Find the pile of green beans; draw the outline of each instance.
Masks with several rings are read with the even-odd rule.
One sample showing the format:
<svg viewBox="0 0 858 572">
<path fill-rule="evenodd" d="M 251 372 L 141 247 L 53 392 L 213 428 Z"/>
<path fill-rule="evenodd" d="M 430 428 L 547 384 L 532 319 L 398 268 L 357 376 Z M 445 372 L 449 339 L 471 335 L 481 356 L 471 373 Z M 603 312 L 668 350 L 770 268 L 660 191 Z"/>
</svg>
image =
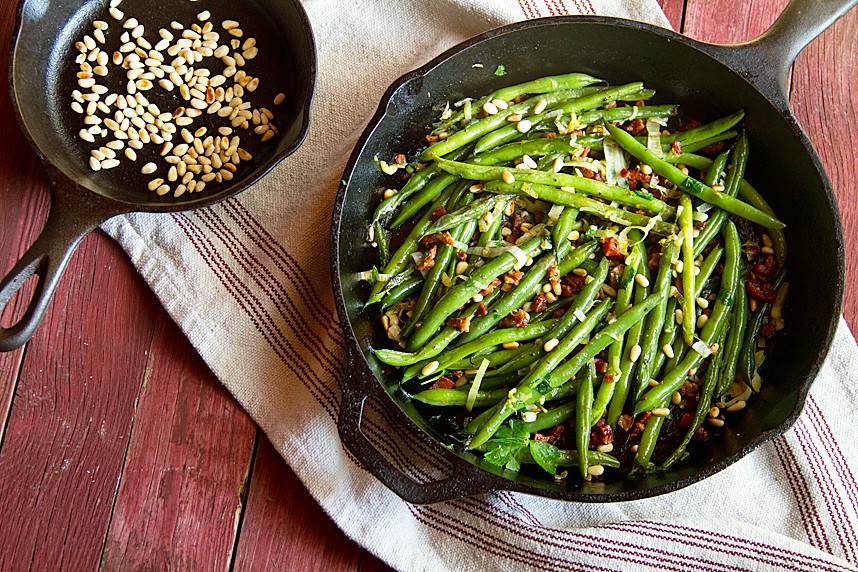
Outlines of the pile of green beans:
<svg viewBox="0 0 858 572">
<path fill-rule="evenodd" d="M 613 87 L 587 74 L 571 73 L 509 86 L 448 111 L 430 131 L 429 146 L 416 151 L 407 166 L 410 176 L 398 190 L 388 189 L 368 226 L 380 263 L 372 274 L 365 312 L 379 316 L 390 345 L 373 350 L 379 362 L 400 370 L 402 389 L 428 416 L 455 425 L 452 444 L 483 454 L 485 462 L 563 479 L 588 481 L 667 470 L 690 454 L 696 441 L 716 439 L 761 387 L 760 367 L 773 334 L 783 328 L 782 309 L 787 286 L 784 227 L 763 197 L 744 178 L 750 150 L 741 110 L 706 124 L 680 128 L 677 105 L 644 104 L 656 94 L 639 82 Z"/>
</svg>

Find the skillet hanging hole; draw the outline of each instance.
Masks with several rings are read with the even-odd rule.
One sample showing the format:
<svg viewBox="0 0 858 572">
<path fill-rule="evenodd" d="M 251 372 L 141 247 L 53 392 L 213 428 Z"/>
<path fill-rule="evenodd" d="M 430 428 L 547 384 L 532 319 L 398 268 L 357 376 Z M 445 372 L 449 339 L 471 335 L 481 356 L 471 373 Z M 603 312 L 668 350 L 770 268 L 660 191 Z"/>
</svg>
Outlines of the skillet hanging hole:
<svg viewBox="0 0 858 572">
<path fill-rule="evenodd" d="M 19 323 L 24 317 L 28 308 L 30 308 L 41 280 L 37 273 L 30 277 L 13 292 L 12 291 L 7 300 L 5 293 L 0 293 L 0 328 L 10 328 Z"/>
</svg>

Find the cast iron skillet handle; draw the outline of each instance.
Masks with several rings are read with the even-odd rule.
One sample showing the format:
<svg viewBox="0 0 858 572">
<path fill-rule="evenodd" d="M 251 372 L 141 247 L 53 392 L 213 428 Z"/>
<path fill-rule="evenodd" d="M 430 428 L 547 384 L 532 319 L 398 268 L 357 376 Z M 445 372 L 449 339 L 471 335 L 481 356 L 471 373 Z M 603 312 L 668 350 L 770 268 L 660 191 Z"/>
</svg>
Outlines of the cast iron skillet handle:
<svg viewBox="0 0 858 572">
<path fill-rule="evenodd" d="M 0 351 L 11 351 L 25 344 L 34 334 L 45 313 L 71 257 L 81 240 L 100 223 L 116 213 L 110 210 L 98 199 L 93 200 L 86 197 L 89 193 L 79 192 L 71 183 L 61 182 L 53 189 L 50 213 L 41 234 L 0 283 L 0 314 L 13 296 L 34 275 L 38 276 L 38 283 L 24 314 L 17 323 L 7 328 L 0 326 Z"/>
<path fill-rule="evenodd" d="M 360 430 L 363 408 L 366 399 L 372 395 L 384 395 L 384 390 L 360 357 L 354 355 L 355 350 L 348 348 L 346 360 L 346 374 L 342 386 L 342 394 L 338 422 L 338 429 L 343 444 L 363 464 L 366 469 L 402 499 L 413 504 L 428 504 L 450 500 L 499 489 L 509 488 L 509 482 L 499 477 L 484 471 L 452 454 L 443 455 L 454 465 L 453 475 L 444 479 L 427 483 L 419 483 L 403 473 L 382 454 L 375 447 Z"/>
<path fill-rule="evenodd" d="M 753 82 L 765 94 L 778 103 L 783 110 L 788 108 L 787 86 L 791 66 L 802 49 L 858 3 L 858 0 L 792 0 L 771 27 L 758 37 L 748 42 L 731 46 L 717 46 L 726 50 L 721 55 L 731 66 Z"/>
</svg>

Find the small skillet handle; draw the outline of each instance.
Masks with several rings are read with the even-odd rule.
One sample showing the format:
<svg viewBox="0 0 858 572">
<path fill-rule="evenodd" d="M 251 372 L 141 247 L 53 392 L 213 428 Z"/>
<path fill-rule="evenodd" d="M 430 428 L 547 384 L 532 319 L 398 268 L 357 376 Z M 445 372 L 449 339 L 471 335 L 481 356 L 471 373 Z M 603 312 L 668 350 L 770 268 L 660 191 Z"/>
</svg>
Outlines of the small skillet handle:
<svg viewBox="0 0 858 572">
<path fill-rule="evenodd" d="M 731 46 L 717 46 L 726 50 L 721 56 L 732 67 L 753 81 L 762 92 L 781 103 L 784 109 L 788 106 L 787 86 L 791 66 L 802 49 L 858 3 L 858 0 L 792 0 L 786 7 L 771 27 L 758 37 L 748 42 Z"/>
<path fill-rule="evenodd" d="M 346 374 L 342 386 L 342 394 L 338 422 L 338 430 L 343 444 L 361 463 L 366 469 L 402 499 L 413 504 L 431 504 L 510 487 L 508 481 L 483 470 L 438 447 L 435 451 L 454 464 L 453 474 L 445 479 L 427 483 L 417 482 L 402 472 L 392 463 L 371 443 L 360 429 L 364 404 L 368 397 L 375 395 L 387 398 L 381 385 L 354 349 L 348 348 L 346 359 Z"/>
<path fill-rule="evenodd" d="M 71 182 L 61 182 L 53 188 L 50 213 L 43 230 L 36 240 L 0 283 L 0 314 L 12 298 L 34 274 L 39 279 L 31 299 L 22 317 L 13 325 L 7 328 L 0 326 L 0 351 L 11 351 L 21 346 L 31 339 L 44 316 L 61 278 L 75 249 L 86 235 L 115 212 L 105 208 L 100 200 L 87 198 L 91 193 L 78 191 Z"/>
</svg>

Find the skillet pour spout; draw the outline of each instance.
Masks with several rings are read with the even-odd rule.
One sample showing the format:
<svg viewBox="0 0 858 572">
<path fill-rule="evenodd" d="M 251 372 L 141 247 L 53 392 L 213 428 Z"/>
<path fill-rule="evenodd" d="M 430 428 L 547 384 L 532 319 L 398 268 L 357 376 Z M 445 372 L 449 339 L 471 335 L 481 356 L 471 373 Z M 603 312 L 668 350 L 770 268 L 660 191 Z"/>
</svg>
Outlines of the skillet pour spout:
<svg viewBox="0 0 858 572">
<path fill-rule="evenodd" d="M 72 90 L 85 88 L 78 86 L 75 42 L 92 32 L 93 20 L 107 20 L 105 52 L 119 49 L 122 22 L 107 14 L 105 3 L 21 1 L 10 61 L 10 89 L 19 125 L 46 168 L 51 185 L 51 212 L 42 234 L 0 282 L 0 314 L 31 277 L 39 277 L 34 294 L 15 323 L 0 329 L 0 351 L 10 351 L 26 343 L 36 332 L 75 248 L 90 231 L 112 216 L 132 212 L 168 213 L 202 208 L 234 196 L 250 187 L 300 146 L 307 134 L 316 75 L 316 50 L 310 22 L 299 0 L 211 0 L 205 4 L 213 26 L 231 18 L 244 24 L 244 36 L 256 39 L 256 56 L 242 68 L 261 80 L 256 91 L 244 98 L 274 108 L 278 134 L 266 143 L 251 130 L 240 141 L 253 158 L 244 160 L 233 177 L 200 193 L 187 192 L 178 197 L 156 195 L 146 189 L 150 176 L 141 175 L 140 168 L 148 159 L 93 171 L 89 164 L 90 147 L 80 139 L 81 117 L 70 109 Z M 187 28 L 197 21 L 201 8 L 193 3 L 178 3 L 166 12 L 159 0 L 125 0 L 122 4 L 125 21 L 133 16 L 146 28 L 144 38 L 158 37 L 159 27 L 169 31 L 172 21 L 182 22 Z M 170 111 L 189 104 L 178 96 L 179 89 L 157 94 L 152 90 L 146 97 Z M 126 94 L 125 73 L 113 73 L 97 80 L 113 93 Z M 211 113 L 203 113 L 194 121 L 192 129 L 205 128 L 216 135 L 224 120 Z M 153 144 L 151 151 L 139 150 L 140 156 L 160 160 Z M 286 95 L 281 105 L 269 104 L 280 91 Z M 221 37 L 233 38 L 222 29 Z"/>
<path fill-rule="evenodd" d="M 601 17 L 557 17 L 522 22 L 492 30 L 456 46 L 391 85 L 351 155 L 335 202 L 331 231 L 332 276 L 338 312 L 347 338 L 348 364 L 338 424 L 342 442 L 375 476 L 402 498 L 412 503 L 432 503 L 495 490 L 514 490 L 556 499 L 590 502 L 628 501 L 663 494 L 691 485 L 731 465 L 763 443 L 785 432 L 798 418 L 811 385 L 829 349 L 841 312 L 845 266 L 839 211 L 822 164 L 789 109 L 785 82 L 794 59 L 804 46 L 855 5 L 858 0 L 793 0 L 768 32 L 749 42 L 733 46 L 705 44 L 644 23 Z M 764 375 L 768 381 L 758 398 L 740 413 L 722 437 L 668 472 L 635 479 L 608 480 L 586 486 L 539 480 L 493 466 L 462 448 L 455 438 L 436 429 L 399 388 L 398 376 L 372 356 L 373 347 L 386 347 L 386 337 L 372 308 L 365 309 L 366 287 L 355 276 L 377 261 L 363 234 L 378 200 L 370 190 L 385 188 L 383 176 L 374 166 L 373 156 L 388 156 L 396 150 L 420 151 L 420 128 L 434 121 L 433 103 L 478 96 L 507 85 L 574 71 L 586 73 L 616 84 L 640 79 L 666 101 L 679 103 L 682 115 L 707 121 L 744 108 L 746 129 L 754 156 L 745 177 L 760 182 L 760 189 L 786 226 L 790 273 L 790 304 L 785 310 L 787 329 L 780 344 L 766 361 Z M 429 448 L 451 468 L 449 476 L 428 482 L 416 482 L 378 449 L 379 442 L 360 431 L 367 398 L 381 400 L 403 424 L 422 435 Z M 504 62 L 508 74 L 501 78 L 472 69 L 473 62 Z"/>
</svg>

